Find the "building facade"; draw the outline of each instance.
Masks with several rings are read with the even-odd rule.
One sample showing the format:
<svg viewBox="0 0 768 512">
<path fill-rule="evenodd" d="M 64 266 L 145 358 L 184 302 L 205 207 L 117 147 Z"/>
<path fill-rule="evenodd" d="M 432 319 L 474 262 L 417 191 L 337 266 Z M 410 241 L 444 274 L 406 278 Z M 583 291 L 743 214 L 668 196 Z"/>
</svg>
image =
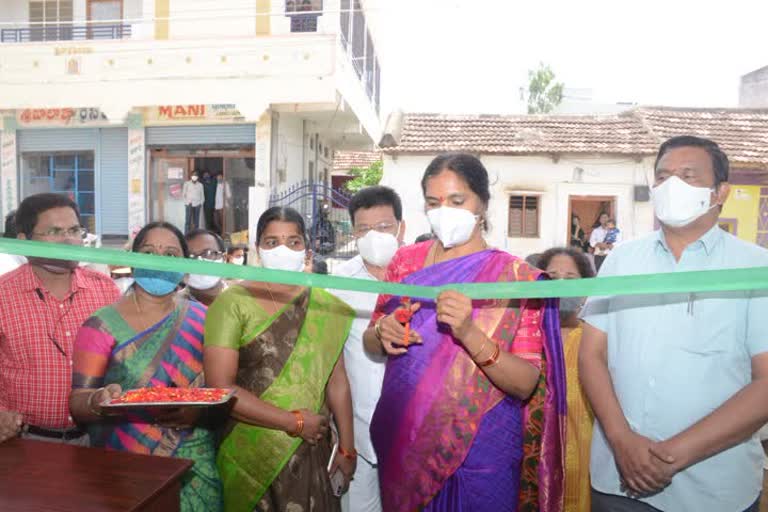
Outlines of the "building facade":
<svg viewBox="0 0 768 512">
<path fill-rule="evenodd" d="M 392 186 L 402 195 L 410 240 L 430 230 L 425 214 L 420 183 L 423 172 L 434 156 L 443 152 L 462 151 L 477 155 L 489 171 L 492 191 L 487 239 L 494 245 L 522 256 L 570 243 L 573 216 L 578 216 L 587 237 L 601 212 L 614 217 L 626 240 L 650 233 L 657 227 L 650 198 L 655 156 L 661 142 L 675 135 L 690 134 L 711 138 L 721 145 L 731 160 L 730 181 L 732 192 L 721 213 L 721 227 L 746 240 L 768 247 L 768 145 L 768 110 L 639 108 L 618 115 L 452 116 L 433 114 L 404 114 L 396 127 L 389 123 L 382 142 L 384 157 L 384 175 L 382 183 Z"/>
<path fill-rule="evenodd" d="M 226 6 L 213 0 L 8 0 L 9 8 L 0 9 L 0 203 L 5 214 L 27 195 L 44 191 L 68 193 L 79 203 L 87 229 L 104 237 L 124 237 L 150 220 L 167 220 L 183 228 L 185 211 L 180 189 L 193 171 L 224 174 L 224 231 L 237 243 L 252 237 L 258 215 L 267 207 L 270 189 L 302 180 L 329 182 L 335 149 L 367 149 L 382 135 L 379 117 L 381 70 L 363 4 L 353 0 L 250 0 Z"/>
</svg>

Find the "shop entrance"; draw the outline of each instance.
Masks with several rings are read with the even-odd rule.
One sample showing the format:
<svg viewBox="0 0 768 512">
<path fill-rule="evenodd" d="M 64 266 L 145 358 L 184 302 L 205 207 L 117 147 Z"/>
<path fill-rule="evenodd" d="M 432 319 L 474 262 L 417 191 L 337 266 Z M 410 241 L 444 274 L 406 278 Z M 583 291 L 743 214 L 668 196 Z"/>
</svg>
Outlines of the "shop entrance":
<svg viewBox="0 0 768 512">
<path fill-rule="evenodd" d="M 206 212 L 205 204 L 200 213 L 199 225 L 219 233 L 226 239 L 240 244 L 247 237 L 248 227 L 248 190 L 255 184 L 255 154 L 253 149 L 168 149 L 152 148 L 150 152 L 150 218 L 154 221 L 164 221 L 172 223 L 182 230 L 185 228 L 186 210 L 183 198 L 184 183 L 190 179 L 192 172 L 197 172 L 202 180 L 204 173 L 210 174 L 211 184 L 203 183 L 205 193 L 208 197 L 207 207 L 213 207 L 214 212 Z M 218 174 L 223 176 L 221 187 L 217 187 L 215 181 Z M 215 213 L 215 206 L 222 206 L 220 218 Z M 222 196 L 216 200 L 220 191 Z"/>
</svg>

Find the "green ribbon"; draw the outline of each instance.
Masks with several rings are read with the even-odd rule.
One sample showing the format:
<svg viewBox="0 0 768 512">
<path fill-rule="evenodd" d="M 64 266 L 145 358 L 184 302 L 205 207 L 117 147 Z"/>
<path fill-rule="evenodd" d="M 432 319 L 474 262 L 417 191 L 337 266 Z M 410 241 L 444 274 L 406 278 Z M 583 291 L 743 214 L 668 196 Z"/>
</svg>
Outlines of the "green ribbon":
<svg viewBox="0 0 768 512">
<path fill-rule="evenodd" d="M 768 288 L 768 267 L 621 276 L 587 279 L 571 279 L 531 282 L 449 284 L 435 287 L 400 284 L 318 274 L 273 270 L 257 267 L 216 263 L 204 261 L 126 252 L 121 250 L 75 246 L 23 240 L 0 238 L 0 253 L 97 263 L 123 267 L 133 267 L 157 270 L 178 271 L 190 274 L 212 275 L 226 278 L 304 286 L 433 299 L 444 290 L 455 289 L 473 299 L 497 299 L 654 294 L 760 290 Z"/>
</svg>

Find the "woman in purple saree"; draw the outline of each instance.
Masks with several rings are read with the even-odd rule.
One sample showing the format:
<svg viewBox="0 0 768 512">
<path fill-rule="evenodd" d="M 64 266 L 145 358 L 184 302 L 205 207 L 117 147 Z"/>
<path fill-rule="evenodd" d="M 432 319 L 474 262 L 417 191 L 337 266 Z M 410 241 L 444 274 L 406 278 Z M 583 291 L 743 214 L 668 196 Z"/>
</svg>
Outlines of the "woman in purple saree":
<svg viewBox="0 0 768 512">
<path fill-rule="evenodd" d="M 472 301 L 456 291 L 446 291 L 434 301 L 404 302 L 401 297 L 381 296 L 365 341 L 368 351 L 389 354 L 382 392 L 370 429 L 378 460 L 384 511 L 561 511 L 565 409 L 565 379 L 557 309 L 551 300 L 496 300 Z M 478 282 L 532 281 L 540 277 L 539 271 L 503 251 L 486 248 L 481 233 L 489 197 L 487 171 L 475 157 L 460 154 L 437 157 L 427 169 L 422 182 L 430 223 L 439 240 L 402 248 L 388 267 L 386 280 L 422 285 L 441 285 Z M 394 313 L 399 309 L 412 310 L 409 335 Z"/>
</svg>

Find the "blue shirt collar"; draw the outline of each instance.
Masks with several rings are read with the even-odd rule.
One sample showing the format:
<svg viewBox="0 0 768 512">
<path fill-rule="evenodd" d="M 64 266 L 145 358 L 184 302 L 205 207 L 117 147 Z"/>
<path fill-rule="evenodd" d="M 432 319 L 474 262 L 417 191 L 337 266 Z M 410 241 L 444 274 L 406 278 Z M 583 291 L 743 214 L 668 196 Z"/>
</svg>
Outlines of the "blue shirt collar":
<svg viewBox="0 0 768 512">
<path fill-rule="evenodd" d="M 722 239 L 724 235 L 722 230 L 717 223 L 712 228 L 703 235 L 695 242 L 689 245 L 689 248 L 699 245 L 703 247 L 708 256 L 710 255 L 716 246 Z M 670 253 L 670 250 L 665 239 L 663 229 L 656 230 L 656 240 L 658 245 L 666 251 Z"/>
</svg>

